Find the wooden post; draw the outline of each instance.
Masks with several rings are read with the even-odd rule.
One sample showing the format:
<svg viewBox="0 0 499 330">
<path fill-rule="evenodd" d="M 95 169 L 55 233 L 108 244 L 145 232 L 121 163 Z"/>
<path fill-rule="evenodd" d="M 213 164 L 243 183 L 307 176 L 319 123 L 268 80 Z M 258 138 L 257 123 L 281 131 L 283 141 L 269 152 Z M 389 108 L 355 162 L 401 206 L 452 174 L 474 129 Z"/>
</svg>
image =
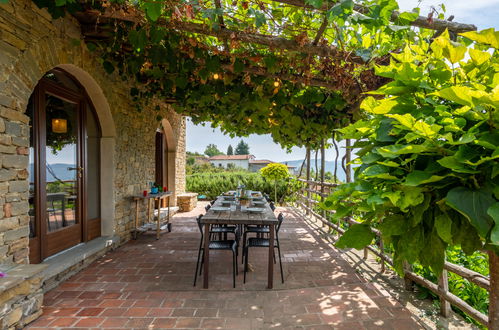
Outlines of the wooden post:
<svg viewBox="0 0 499 330">
<path fill-rule="evenodd" d="M 380 256 L 381 262 L 381 273 L 384 273 L 386 269 L 385 263 L 384 244 L 382 239 L 380 236 L 379 241 L 379 247 L 381 254 L 381 258 Z"/>
<path fill-rule="evenodd" d="M 325 189 L 324 191 L 325 173 L 325 141 L 324 138 L 321 142 L 321 191 L 321 197 L 320 199 L 322 203 L 324 201 L 324 197 Z M 322 215 L 326 220 L 326 211 L 322 209 Z M 326 226 L 324 225 L 326 224 L 322 223 L 322 227 Z"/>
<path fill-rule="evenodd" d="M 307 206 L 306 215 L 309 215 L 309 211 L 310 205 L 309 199 L 311 198 L 309 180 L 310 182 L 310 166 L 311 154 L 310 149 L 311 148 L 307 147 L 306 152 L 307 167 L 306 168 L 306 181 L 307 179 L 306 186 L 307 191 L 306 193 L 307 199 L 305 205 Z"/>
<path fill-rule="evenodd" d="M 405 275 L 404 277 L 404 281 L 405 289 L 408 291 L 413 291 L 414 289 L 414 282 L 409 278 Z M 404 261 L 403 267 L 405 272 L 407 271 L 408 272 L 412 271 L 412 266 L 408 263 Z"/>
<path fill-rule="evenodd" d="M 346 179 L 347 183 L 352 182 L 351 169 L 351 165 L 349 164 L 351 160 L 351 141 L 350 139 L 346 139 Z"/>
<path fill-rule="evenodd" d="M 438 284 L 439 290 L 446 292 L 448 292 L 449 289 L 448 284 L 448 274 L 447 270 L 444 269 L 441 274 L 438 280 Z M 451 310 L 451 306 L 449 302 L 441 295 L 440 296 L 440 314 L 445 317 L 449 317 Z"/>
<path fill-rule="evenodd" d="M 499 256 L 492 251 L 489 251 L 489 272 L 490 280 L 489 303 L 489 329 L 499 329 Z"/>
</svg>

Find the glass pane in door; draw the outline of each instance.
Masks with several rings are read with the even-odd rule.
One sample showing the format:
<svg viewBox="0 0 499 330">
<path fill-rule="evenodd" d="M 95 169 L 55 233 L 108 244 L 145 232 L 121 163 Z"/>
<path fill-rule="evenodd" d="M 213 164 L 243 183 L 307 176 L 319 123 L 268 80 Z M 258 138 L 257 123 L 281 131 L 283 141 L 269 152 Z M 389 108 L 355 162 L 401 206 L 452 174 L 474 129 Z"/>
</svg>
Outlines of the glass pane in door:
<svg viewBox="0 0 499 330">
<path fill-rule="evenodd" d="M 79 220 L 77 216 L 78 190 L 78 177 L 80 175 L 78 164 L 78 150 L 77 146 L 78 136 L 78 108 L 77 104 L 68 102 L 52 95 L 46 94 L 45 106 L 46 111 L 46 206 L 47 232 L 51 232 L 77 224 Z"/>
</svg>

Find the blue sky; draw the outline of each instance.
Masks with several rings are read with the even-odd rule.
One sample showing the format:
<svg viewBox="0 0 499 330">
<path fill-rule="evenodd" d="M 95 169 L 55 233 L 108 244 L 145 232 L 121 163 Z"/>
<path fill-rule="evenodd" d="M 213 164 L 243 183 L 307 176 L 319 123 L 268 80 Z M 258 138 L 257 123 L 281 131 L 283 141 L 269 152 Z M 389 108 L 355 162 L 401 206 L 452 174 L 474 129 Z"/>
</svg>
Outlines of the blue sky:
<svg viewBox="0 0 499 330">
<path fill-rule="evenodd" d="M 499 0 L 425 0 L 421 1 L 411 0 L 398 0 L 401 10 L 409 11 L 415 7 L 421 7 L 421 15 L 426 15 L 431 11 L 432 5 L 440 12 L 440 4 L 444 4 L 446 8 L 446 17 L 454 15 L 455 22 L 475 24 L 479 30 L 492 27 L 499 31 Z M 196 126 L 189 121 L 187 123 L 187 150 L 190 151 L 203 153 L 205 148 L 209 143 L 213 143 L 217 145 L 221 151 L 226 152 L 228 145 L 231 144 L 234 148 L 241 138 L 232 139 L 228 136 L 224 136 L 219 129 L 212 129 L 208 122 L 205 127 L 200 125 Z M 289 154 L 278 145 L 274 143 L 269 135 L 250 135 L 252 136 L 242 138 L 250 145 L 250 152 L 255 155 L 258 159 L 268 159 L 274 161 L 279 161 L 303 159 L 306 151 L 302 148 L 293 148 Z M 326 151 L 326 160 L 333 160 L 334 156 L 334 151 Z"/>
</svg>

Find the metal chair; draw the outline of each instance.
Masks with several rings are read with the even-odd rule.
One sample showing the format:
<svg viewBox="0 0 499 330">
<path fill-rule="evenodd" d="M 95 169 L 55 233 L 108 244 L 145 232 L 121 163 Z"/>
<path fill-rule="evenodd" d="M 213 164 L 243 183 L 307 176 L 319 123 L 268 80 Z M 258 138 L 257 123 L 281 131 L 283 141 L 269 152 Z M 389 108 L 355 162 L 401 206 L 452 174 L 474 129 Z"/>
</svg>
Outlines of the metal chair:
<svg viewBox="0 0 499 330">
<path fill-rule="evenodd" d="M 273 212 L 274 211 L 275 211 L 276 208 L 273 202 L 269 202 L 269 206 Z"/>
<path fill-rule="evenodd" d="M 243 283 L 247 282 L 246 281 L 246 275 L 248 267 L 249 251 L 249 247 L 264 247 L 268 248 L 270 244 L 269 238 L 264 238 L 252 237 L 247 239 L 247 242 L 244 243 L 243 255 L 244 261 L 244 278 Z M 275 241 L 274 248 L 277 248 L 278 252 L 280 269 L 282 283 L 284 283 L 284 280 L 282 264 L 280 248 L 279 238 L 278 234 L 282 223 L 284 219 L 282 212 L 278 216 L 278 223 L 275 229 Z M 275 253 L 274 255 L 274 263 L 275 261 Z"/>
<path fill-rule="evenodd" d="M 227 238 L 227 234 L 230 233 L 235 234 L 236 228 L 236 226 L 220 225 L 214 225 L 210 228 L 210 232 L 214 234 L 217 233 L 219 234 L 219 240 L 221 240 L 222 238 L 222 234 L 224 234 L 224 238 L 223 239 L 226 240 Z M 205 206 L 206 213 L 207 212 L 208 212 L 213 204 L 209 204 Z M 213 203 L 215 202 L 214 200 Z"/>
<path fill-rule="evenodd" d="M 235 289 L 235 280 L 238 273 L 237 260 L 238 233 L 236 229 L 235 236 L 236 234 L 236 239 L 232 240 L 209 240 L 209 250 L 231 250 L 233 254 L 233 286 Z M 204 234 L 203 229 L 204 225 L 200 222 L 203 215 L 199 215 L 196 219 L 201 235 L 200 243 L 198 251 L 198 255 L 196 265 L 195 275 L 194 282 L 194 286 L 196 286 L 198 271 L 199 269 L 199 275 L 201 275 L 203 267 L 204 261 Z"/>
</svg>

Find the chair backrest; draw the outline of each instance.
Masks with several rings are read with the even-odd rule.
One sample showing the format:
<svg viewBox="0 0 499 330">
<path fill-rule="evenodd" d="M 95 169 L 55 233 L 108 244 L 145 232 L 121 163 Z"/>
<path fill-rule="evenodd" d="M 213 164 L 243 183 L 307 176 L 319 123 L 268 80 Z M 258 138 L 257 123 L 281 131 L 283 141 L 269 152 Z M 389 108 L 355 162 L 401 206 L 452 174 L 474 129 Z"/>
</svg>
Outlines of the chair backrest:
<svg viewBox="0 0 499 330">
<path fill-rule="evenodd" d="M 273 202 L 270 202 L 269 205 L 272 211 L 275 211 L 276 208 Z"/>
<path fill-rule="evenodd" d="M 269 196 L 268 194 L 265 193 L 263 194 L 264 198 L 268 201 L 266 202 L 270 202 L 268 203 L 272 202 L 272 200 Z"/>
<path fill-rule="evenodd" d="M 278 223 L 276 227 L 276 233 L 278 233 L 280 229 L 282 223 L 284 219 L 283 213 L 279 213 L 278 218 L 277 216 L 278 220 Z"/>
<path fill-rule="evenodd" d="M 211 205 L 209 204 L 205 206 L 205 210 L 208 211 L 211 207 Z"/>
<path fill-rule="evenodd" d="M 216 201 L 217 200 L 212 200 L 211 202 L 210 200 L 210 205 L 213 205 Z"/>
<path fill-rule="evenodd" d="M 202 219 L 203 215 L 201 213 L 196 219 L 198 227 L 201 233 L 201 237 L 203 237 L 203 224 L 199 221 Z"/>
</svg>

